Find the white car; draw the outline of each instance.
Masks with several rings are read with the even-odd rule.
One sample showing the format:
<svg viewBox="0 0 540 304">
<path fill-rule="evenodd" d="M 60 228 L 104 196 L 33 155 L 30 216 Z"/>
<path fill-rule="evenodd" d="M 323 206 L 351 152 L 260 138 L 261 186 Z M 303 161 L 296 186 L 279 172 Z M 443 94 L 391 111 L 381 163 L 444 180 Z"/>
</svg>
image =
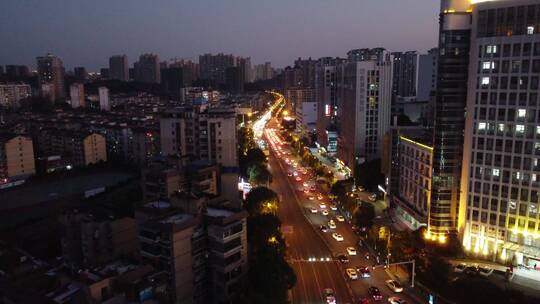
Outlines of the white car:
<svg viewBox="0 0 540 304">
<path fill-rule="evenodd" d="M 332 236 L 336 241 L 343 241 L 344 239 L 342 235 L 338 233 L 333 233 Z"/>
<path fill-rule="evenodd" d="M 336 218 L 339 222 L 344 222 L 345 220 L 345 218 L 341 215 L 337 215 Z"/>
<path fill-rule="evenodd" d="M 319 211 L 315 208 L 312 208 L 310 209 L 311 213 L 316 213 Z"/>
<path fill-rule="evenodd" d="M 389 303 L 392 304 L 406 304 L 406 301 L 400 298 L 396 297 L 389 297 L 388 300 Z"/>
<path fill-rule="evenodd" d="M 330 205 L 330 209 L 334 211 L 338 210 L 337 209 L 337 206 L 335 204 L 331 204 L 333 205 Z"/>
<path fill-rule="evenodd" d="M 323 209 L 321 213 L 323 213 L 321 214 L 327 216 L 329 214 L 328 210 L 324 209 L 324 211 Z"/>
<path fill-rule="evenodd" d="M 326 209 L 327 207 L 325 203 L 320 203 L 319 206 L 321 209 Z"/>
<path fill-rule="evenodd" d="M 397 281 L 393 280 L 388 280 L 386 281 L 385 281 L 388 288 L 394 292 L 399 293 L 403 292 L 403 287 Z"/>
<path fill-rule="evenodd" d="M 350 256 L 355 255 L 357 254 L 356 249 L 353 247 L 348 247 L 346 248 L 347 252 Z"/>
<path fill-rule="evenodd" d="M 478 273 L 482 276 L 486 277 L 490 276 L 493 272 L 493 269 L 485 267 L 479 267 Z"/>
<path fill-rule="evenodd" d="M 327 304 L 336 304 L 336 301 L 333 289 L 329 288 L 327 288 L 323 291 L 326 301 Z"/>
<path fill-rule="evenodd" d="M 331 229 L 336 229 L 336 225 L 334 221 L 332 220 L 331 219 L 328 223 L 328 227 Z"/>
<path fill-rule="evenodd" d="M 376 201 L 376 194 L 373 194 L 369 196 L 368 199 L 373 202 Z"/>
<path fill-rule="evenodd" d="M 358 275 L 355 269 L 353 268 L 347 268 L 346 271 L 346 273 L 349 278 L 349 279 L 353 280 L 357 280 L 358 279 Z"/>
</svg>

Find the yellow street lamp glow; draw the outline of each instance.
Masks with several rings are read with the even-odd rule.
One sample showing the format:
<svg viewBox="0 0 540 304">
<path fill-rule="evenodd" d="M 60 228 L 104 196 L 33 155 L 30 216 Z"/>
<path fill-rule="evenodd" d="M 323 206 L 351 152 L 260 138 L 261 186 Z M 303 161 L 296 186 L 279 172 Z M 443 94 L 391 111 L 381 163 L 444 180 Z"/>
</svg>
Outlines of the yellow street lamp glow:
<svg viewBox="0 0 540 304">
<path fill-rule="evenodd" d="M 443 244 L 446 243 L 446 236 L 442 235 L 441 234 L 438 238 L 439 243 Z"/>
</svg>

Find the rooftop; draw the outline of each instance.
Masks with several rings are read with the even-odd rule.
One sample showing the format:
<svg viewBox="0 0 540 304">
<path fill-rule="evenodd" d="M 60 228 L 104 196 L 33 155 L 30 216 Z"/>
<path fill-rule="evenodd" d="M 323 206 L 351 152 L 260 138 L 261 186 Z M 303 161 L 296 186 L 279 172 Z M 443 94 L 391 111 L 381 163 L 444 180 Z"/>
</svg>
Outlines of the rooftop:
<svg viewBox="0 0 540 304">
<path fill-rule="evenodd" d="M 194 218 L 194 216 L 189 214 L 179 213 L 178 213 L 163 219 L 159 222 L 166 224 L 170 224 L 168 223 L 175 224 L 179 224 L 184 223 Z"/>
</svg>

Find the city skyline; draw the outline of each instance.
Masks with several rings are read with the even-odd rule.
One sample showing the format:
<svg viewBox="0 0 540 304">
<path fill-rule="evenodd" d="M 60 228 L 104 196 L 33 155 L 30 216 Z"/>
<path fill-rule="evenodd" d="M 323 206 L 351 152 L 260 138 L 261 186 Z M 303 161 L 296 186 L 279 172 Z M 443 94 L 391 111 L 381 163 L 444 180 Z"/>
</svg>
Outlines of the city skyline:
<svg viewBox="0 0 540 304">
<path fill-rule="evenodd" d="M 420 0 L 414 0 L 406 7 L 400 7 L 399 13 L 394 12 L 398 1 L 361 1 L 348 0 L 330 4 L 322 1 L 283 1 L 268 3 L 252 3 L 240 0 L 229 3 L 219 3 L 209 0 L 190 3 L 167 1 L 158 7 L 139 1 L 107 3 L 100 1 L 89 3 L 72 3 L 65 1 L 46 3 L 34 1 L 4 3 L 0 5 L 0 35 L 7 43 L 0 51 L 0 65 L 13 64 L 22 64 L 34 67 L 36 56 L 51 53 L 62 58 L 67 69 L 83 65 L 91 72 L 107 65 L 110 55 L 127 54 L 130 66 L 141 53 L 157 53 L 163 61 L 177 57 L 196 60 L 201 53 L 231 53 L 243 56 L 250 56 L 255 64 L 271 61 L 274 67 L 285 67 L 298 57 L 344 56 L 348 50 L 358 48 L 384 47 L 391 51 L 416 50 L 423 52 L 436 46 L 438 2 L 427 4 Z M 374 26 L 381 16 L 385 17 L 386 26 Z M 32 22 L 25 21 L 20 15 L 32 16 Z M 403 24 L 408 26 L 401 34 L 395 29 L 403 29 Z"/>
</svg>

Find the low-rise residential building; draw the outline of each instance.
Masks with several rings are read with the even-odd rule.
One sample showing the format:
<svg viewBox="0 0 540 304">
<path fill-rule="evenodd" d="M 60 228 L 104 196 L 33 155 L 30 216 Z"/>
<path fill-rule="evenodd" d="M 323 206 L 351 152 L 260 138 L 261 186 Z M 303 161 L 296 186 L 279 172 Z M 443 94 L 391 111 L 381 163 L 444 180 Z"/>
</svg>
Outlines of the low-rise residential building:
<svg viewBox="0 0 540 304">
<path fill-rule="evenodd" d="M 0 184 L 4 183 L 10 180 L 24 178 L 36 174 L 35 163 L 35 159 L 32 139 L 29 137 L 21 135 L 9 134 L 3 133 L 5 134 L 0 134 Z"/>
<path fill-rule="evenodd" d="M 39 152 L 41 156 L 45 156 L 60 155 L 71 160 L 73 166 L 84 166 L 107 161 L 107 157 L 106 140 L 104 136 L 96 133 L 91 133 L 83 131 L 79 131 L 59 129 L 42 129 L 38 141 Z"/>
</svg>

